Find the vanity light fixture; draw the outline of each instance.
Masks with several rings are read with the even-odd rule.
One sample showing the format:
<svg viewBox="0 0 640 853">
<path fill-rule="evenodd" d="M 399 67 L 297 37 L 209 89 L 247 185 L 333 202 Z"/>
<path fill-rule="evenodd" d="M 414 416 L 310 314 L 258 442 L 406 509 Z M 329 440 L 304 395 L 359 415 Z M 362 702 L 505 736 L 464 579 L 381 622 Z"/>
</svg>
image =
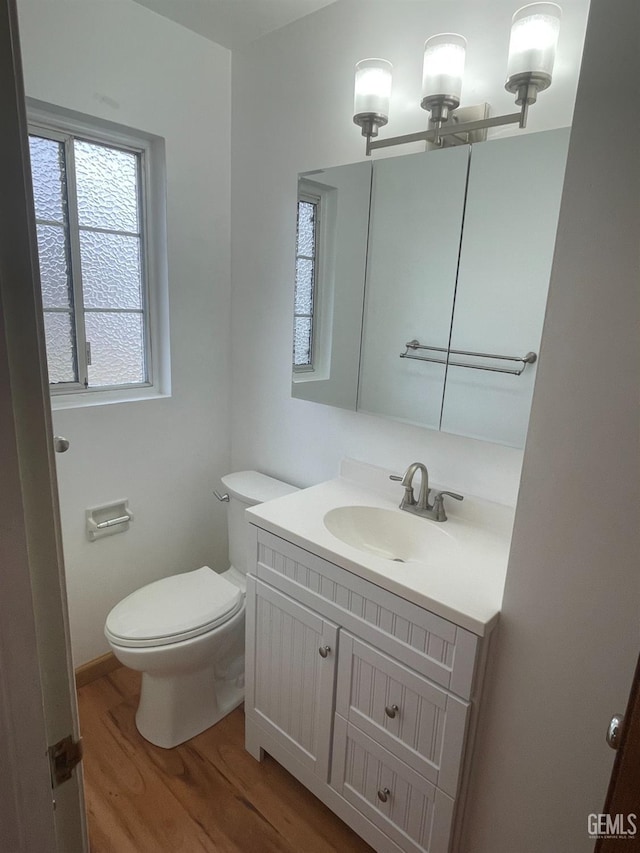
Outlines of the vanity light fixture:
<svg viewBox="0 0 640 853">
<path fill-rule="evenodd" d="M 357 62 L 353 121 L 362 128 L 362 134 L 366 139 L 366 156 L 374 149 L 420 141 L 442 146 L 448 136 L 468 141 L 472 133 L 494 127 L 517 123 L 521 129 L 526 126 L 529 106 L 536 102 L 538 93 L 550 87 L 562 9 L 555 3 L 543 2 L 526 5 L 513 14 L 505 88 L 516 96 L 519 112 L 460 123 L 454 113 L 460 103 L 467 40 L 461 35 L 450 33 L 435 35 L 425 42 L 421 107 L 430 113 L 430 129 L 411 134 L 373 141 L 378 135 L 378 129 L 388 123 L 392 64 L 382 59 L 368 59 Z"/>
<path fill-rule="evenodd" d="M 359 61 L 356 65 L 354 96 L 354 122 L 362 127 L 362 134 L 368 138 L 378 136 L 378 128 L 387 124 L 391 91 L 392 71 L 392 64 L 384 59 L 372 58 Z"/>
<path fill-rule="evenodd" d="M 466 54 L 466 40 L 462 35 L 446 33 L 433 36 L 426 41 L 424 51 L 423 76 L 423 95 L 421 107 L 431 113 L 431 119 L 435 122 L 446 123 L 450 111 L 459 107 Z"/>
</svg>

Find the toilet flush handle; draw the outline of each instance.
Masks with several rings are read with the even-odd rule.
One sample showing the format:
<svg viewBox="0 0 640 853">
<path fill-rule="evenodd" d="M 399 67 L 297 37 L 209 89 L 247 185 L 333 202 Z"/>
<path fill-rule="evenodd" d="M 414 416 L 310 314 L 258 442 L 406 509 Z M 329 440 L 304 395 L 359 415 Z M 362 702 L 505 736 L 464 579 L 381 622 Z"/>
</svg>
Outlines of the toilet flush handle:
<svg viewBox="0 0 640 853">
<path fill-rule="evenodd" d="M 221 494 L 216 490 L 214 490 L 214 494 L 217 499 L 222 502 L 229 502 L 230 498 L 228 493 L 222 494 Z"/>
</svg>

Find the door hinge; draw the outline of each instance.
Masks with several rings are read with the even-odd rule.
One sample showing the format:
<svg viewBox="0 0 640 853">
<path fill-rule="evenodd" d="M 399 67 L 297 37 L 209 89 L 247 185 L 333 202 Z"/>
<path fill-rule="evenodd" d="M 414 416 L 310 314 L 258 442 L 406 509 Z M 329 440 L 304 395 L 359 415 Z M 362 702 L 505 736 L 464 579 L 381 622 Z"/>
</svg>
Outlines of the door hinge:
<svg viewBox="0 0 640 853">
<path fill-rule="evenodd" d="M 82 738 L 75 741 L 71 735 L 48 748 L 52 788 L 55 788 L 72 777 L 73 770 L 81 762 L 83 755 L 83 749 Z"/>
</svg>

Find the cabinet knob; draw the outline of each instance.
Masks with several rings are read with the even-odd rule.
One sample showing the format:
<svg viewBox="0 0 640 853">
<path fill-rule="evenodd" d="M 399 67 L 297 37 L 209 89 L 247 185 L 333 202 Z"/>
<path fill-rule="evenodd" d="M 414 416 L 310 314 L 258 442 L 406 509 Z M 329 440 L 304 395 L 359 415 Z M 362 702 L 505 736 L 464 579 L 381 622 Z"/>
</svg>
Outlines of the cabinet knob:
<svg viewBox="0 0 640 853">
<path fill-rule="evenodd" d="M 326 658 L 331 651 L 331 647 L 327 645 L 319 647 L 319 653 L 322 658 Z"/>
<path fill-rule="evenodd" d="M 385 788 L 378 790 L 377 794 L 378 798 L 382 803 L 387 802 L 388 798 L 391 792 L 389 788 Z"/>
<path fill-rule="evenodd" d="M 385 711 L 386 715 L 390 718 L 394 719 L 399 711 L 398 705 L 394 704 L 393 705 L 385 707 Z"/>
</svg>

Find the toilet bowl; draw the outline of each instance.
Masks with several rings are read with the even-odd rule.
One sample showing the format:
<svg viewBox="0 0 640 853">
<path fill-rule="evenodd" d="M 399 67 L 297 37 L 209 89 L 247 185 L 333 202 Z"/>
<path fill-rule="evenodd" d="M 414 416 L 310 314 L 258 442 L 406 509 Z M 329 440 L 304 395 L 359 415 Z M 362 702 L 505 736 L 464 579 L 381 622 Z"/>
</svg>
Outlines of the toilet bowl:
<svg viewBox="0 0 640 853">
<path fill-rule="evenodd" d="M 220 575 L 207 566 L 158 580 L 133 592 L 110 611 L 105 624 L 105 635 L 115 656 L 122 664 L 142 673 L 141 694 L 136 716 L 136 725 L 141 735 L 155 745 L 169 749 L 191 738 L 213 725 L 244 700 L 244 645 L 247 523 L 244 518 L 244 508 L 297 491 L 294 487 L 253 471 L 229 474 L 221 479 L 229 495 L 229 548 L 232 566 Z"/>
</svg>

